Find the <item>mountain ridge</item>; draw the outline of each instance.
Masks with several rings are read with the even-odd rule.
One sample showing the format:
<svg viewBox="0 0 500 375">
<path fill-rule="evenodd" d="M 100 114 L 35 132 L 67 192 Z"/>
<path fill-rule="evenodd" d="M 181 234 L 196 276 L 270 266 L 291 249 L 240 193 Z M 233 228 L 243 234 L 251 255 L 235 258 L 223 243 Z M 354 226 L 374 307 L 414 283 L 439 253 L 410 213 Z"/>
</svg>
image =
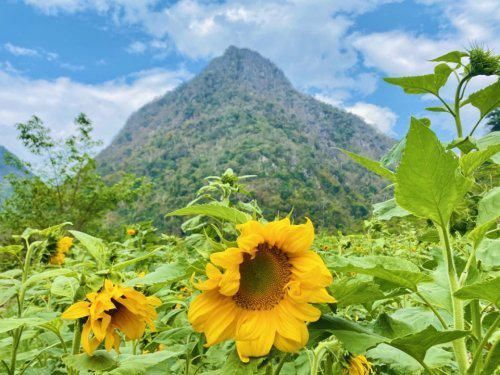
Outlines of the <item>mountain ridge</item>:
<svg viewBox="0 0 500 375">
<path fill-rule="evenodd" d="M 98 157 L 100 170 L 109 175 L 122 171 L 132 172 L 152 179 L 156 190 L 147 204 L 132 215 L 131 219 L 147 218 L 141 211 L 153 213 L 156 225 L 164 226 L 163 214 L 181 206 L 190 200 L 206 175 L 222 173 L 228 166 L 241 174 L 258 174 L 257 178 L 250 183 L 268 214 L 278 211 L 287 212 L 293 207 L 299 216 L 316 214 L 322 227 L 350 228 L 358 219 L 366 216 L 372 199 L 385 184 L 340 154 L 337 146 L 372 157 L 380 157 L 394 142 L 357 117 L 297 91 L 279 68 L 257 52 L 230 46 L 223 55 L 212 60 L 200 74 L 133 113 L 115 139 Z"/>
</svg>

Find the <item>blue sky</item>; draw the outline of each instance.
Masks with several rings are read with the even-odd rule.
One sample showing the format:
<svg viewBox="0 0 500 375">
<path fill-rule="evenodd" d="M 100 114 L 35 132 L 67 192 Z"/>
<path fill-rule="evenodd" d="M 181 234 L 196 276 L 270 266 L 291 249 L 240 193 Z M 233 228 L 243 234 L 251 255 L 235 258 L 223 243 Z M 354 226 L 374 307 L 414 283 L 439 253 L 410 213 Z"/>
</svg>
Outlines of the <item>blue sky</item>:
<svg viewBox="0 0 500 375">
<path fill-rule="evenodd" d="M 383 83 L 382 77 L 428 73 L 432 65 L 426 61 L 449 50 L 466 48 L 473 41 L 484 43 L 498 52 L 500 13 L 496 0 L 468 0 L 456 1 L 434 0 L 404 1 L 378 0 L 326 0 L 209 1 L 205 0 L 169 1 L 143 0 L 4 0 L 0 4 L 0 143 L 21 156 L 25 154 L 16 139 L 13 125 L 37 113 L 58 137 L 72 132 L 71 120 L 82 110 L 93 119 L 98 137 L 109 143 L 131 113 L 150 100 L 171 90 L 203 69 L 212 58 L 221 54 L 230 45 L 254 49 L 275 62 L 299 90 L 358 115 L 381 131 L 397 138 L 404 136 L 410 114 L 423 115 L 423 109 L 433 104 L 428 98 L 403 95 L 399 89 Z M 451 138 L 451 129 L 445 116 L 433 115 L 434 127 L 442 137 Z M 470 111 L 464 114 L 471 123 L 475 113 Z M 480 80 L 477 87 L 488 83 Z"/>
</svg>

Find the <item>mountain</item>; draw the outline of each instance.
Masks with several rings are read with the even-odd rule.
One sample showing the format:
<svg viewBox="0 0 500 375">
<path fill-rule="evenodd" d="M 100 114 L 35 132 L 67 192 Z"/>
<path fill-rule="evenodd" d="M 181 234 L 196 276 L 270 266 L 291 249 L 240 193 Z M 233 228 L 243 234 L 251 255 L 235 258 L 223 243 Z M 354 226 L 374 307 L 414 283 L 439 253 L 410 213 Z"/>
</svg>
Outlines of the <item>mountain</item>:
<svg viewBox="0 0 500 375">
<path fill-rule="evenodd" d="M 296 91 L 279 68 L 256 52 L 229 46 L 223 56 L 214 59 L 199 75 L 132 114 L 123 128 L 108 147 L 97 158 L 101 172 L 111 175 L 123 171 L 151 177 L 154 185 L 152 193 L 130 217 L 134 220 L 150 218 L 159 226 L 165 228 L 164 214 L 181 207 L 193 198 L 197 189 L 202 186 L 204 176 L 219 174 L 229 167 L 239 174 L 254 174 L 258 176 L 249 185 L 270 219 L 278 212 L 285 215 L 293 208 L 296 217 L 310 216 L 315 224 L 325 228 L 352 228 L 368 215 L 371 203 L 386 183 L 348 159 L 335 148 L 340 147 L 374 158 L 380 157 L 395 142 L 355 116 Z"/>
<path fill-rule="evenodd" d="M 23 173 L 21 168 L 14 165 L 7 160 L 12 160 L 15 164 L 18 160 L 17 157 L 5 148 L 4 146 L 0 145 L 0 202 L 8 195 L 10 191 L 10 187 L 4 177 L 12 173 L 13 174 L 21 175 Z"/>
</svg>

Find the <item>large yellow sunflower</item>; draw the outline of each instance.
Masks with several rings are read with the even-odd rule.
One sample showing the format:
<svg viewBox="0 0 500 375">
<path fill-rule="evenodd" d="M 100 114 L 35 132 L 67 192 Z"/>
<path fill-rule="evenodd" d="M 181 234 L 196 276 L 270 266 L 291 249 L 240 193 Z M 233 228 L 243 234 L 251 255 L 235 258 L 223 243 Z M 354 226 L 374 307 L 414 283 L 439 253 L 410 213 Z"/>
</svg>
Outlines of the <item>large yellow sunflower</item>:
<svg viewBox="0 0 500 375">
<path fill-rule="evenodd" d="M 104 285 L 101 291 L 87 294 L 86 301 L 77 302 L 68 308 L 62 315 L 62 319 L 76 319 L 88 317 L 83 327 L 81 339 L 82 346 L 87 354 L 91 355 L 104 339 L 107 352 L 113 348 L 118 351 L 120 343 L 120 337 L 117 330 L 121 331 L 125 336 L 127 340 L 138 339 L 143 335 L 147 324 L 151 330 L 155 330 L 154 320 L 158 317 L 154 306 L 158 306 L 162 303 L 157 297 L 151 296 L 147 297 L 132 288 L 115 285 L 109 280 L 105 280 Z"/>
<path fill-rule="evenodd" d="M 237 227 L 241 233 L 237 241 L 238 247 L 212 254 L 206 268 L 207 280 L 194 285 L 203 292 L 196 297 L 189 308 L 188 317 L 194 329 L 205 334 L 208 347 L 228 339 L 234 339 L 239 356 L 242 361 L 248 362 L 250 357 L 256 357 L 268 354 L 273 345 L 283 352 L 296 352 L 308 342 L 308 333 L 306 322 L 316 321 L 320 316 L 320 311 L 309 303 L 330 303 L 335 301 L 324 288 L 332 282 L 332 277 L 322 260 L 316 253 L 310 250 L 314 237 L 314 229 L 310 220 L 301 225 L 293 225 L 286 219 L 265 224 L 253 220 Z"/>
</svg>

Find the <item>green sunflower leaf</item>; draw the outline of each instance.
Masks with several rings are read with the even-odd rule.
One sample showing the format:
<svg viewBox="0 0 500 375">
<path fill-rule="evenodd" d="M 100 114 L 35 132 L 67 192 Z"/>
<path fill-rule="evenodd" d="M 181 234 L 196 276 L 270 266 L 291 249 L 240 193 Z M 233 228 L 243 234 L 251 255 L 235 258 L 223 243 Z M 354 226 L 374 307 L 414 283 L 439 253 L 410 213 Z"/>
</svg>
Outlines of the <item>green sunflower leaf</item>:
<svg viewBox="0 0 500 375">
<path fill-rule="evenodd" d="M 80 371 L 105 371 L 115 367 L 117 363 L 113 356 L 104 350 L 96 350 L 91 357 L 85 353 L 78 354 L 74 355 L 69 355 L 62 357 L 63 362 L 70 368 L 73 368 Z"/>
<path fill-rule="evenodd" d="M 390 180 L 393 182 L 396 182 L 396 178 L 394 173 L 388 169 L 381 165 L 381 163 L 364 157 L 346 150 L 341 149 L 339 148 L 340 151 L 355 161 L 363 166 L 367 169 L 379 175 L 380 176 Z"/>
<path fill-rule="evenodd" d="M 447 64 L 443 63 L 436 66 L 434 70 L 434 74 L 428 74 L 428 75 L 404 77 L 392 78 L 383 78 L 387 82 L 402 87 L 405 93 L 410 94 L 426 94 L 430 93 L 438 96 L 440 88 L 445 85 L 451 72 L 453 71 Z"/>
<path fill-rule="evenodd" d="M 431 61 L 438 62 L 444 62 L 457 63 L 457 64 L 461 63 L 462 56 L 463 57 L 468 56 L 468 54 L 464 52 L 458 51 L 452 51 L 450 52 L 445 54 L 441 56 L 431 60 Z"/>
<path fill-rule="evenodd" d="M 457 290 L 454 294 L 457 297 L 461 299 L 479 299 L 491 302 L 500 307 L 500 277 L 495 278 L 490 280 L 482 281 L 468 285 Z"/>
<path fill-rule="evenodd" d="M 166 216 L 180 216 L 203 215 L 227 221 L 236 224 L 241 224 L 246 222 L 252 219 L 250 215 L 234 208 L 213 204 L 202 204 L 200 205 L 194 205 L 179 209 L 167 214 Z"/>
<path fill-rule="evenodd" d="M 395 196 L 397 204 L 417 216 L 427 218 L 432 220 L 440 225 L 446 225 L 455 207 L 463 198 L 472 182 L 461 174 L 458 167 L 459 163 L 457 156 L 451 151 L 446 151 L 432 130 L 418 121 L 412 118 L 409 132 L 406 138 L 407 142 L 404 154 L 396 173 L 397 177 Z"/>
<path fill-rule="evenodd" d="M 496 108 L 500 106 L 500 81 L 496 81 L 496 82 L 480 90 L 469 95 L 469 96 L 464 102 L 464 104 L 470 104 L 475 107 L 479 109 L 481 117 L 483 117 Z"/>
</svg>

